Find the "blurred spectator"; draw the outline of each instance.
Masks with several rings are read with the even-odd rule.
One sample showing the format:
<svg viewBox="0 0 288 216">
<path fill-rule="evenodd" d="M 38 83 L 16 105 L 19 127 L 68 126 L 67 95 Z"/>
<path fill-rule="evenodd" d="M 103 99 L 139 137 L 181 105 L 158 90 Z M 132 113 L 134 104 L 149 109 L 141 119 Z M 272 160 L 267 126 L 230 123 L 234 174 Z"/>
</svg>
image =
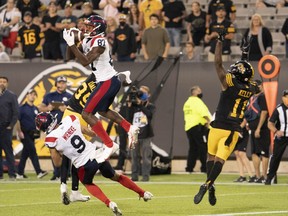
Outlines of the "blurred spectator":
<svg viewBox="0 0 288 216">
<path fill-rule="evenodd" d="M 42 32 L 44 32 L 45 38 L 45 42 L 43 46 L 43 53 L 44 59 L 57 60 L 62 59 L 60 48 L 60 30 L 56 28 L 55 24 L 59 18 L 57 14 L 57 7 L 56 3 L 52 2 L 50 2 L 48 8 L 48 13 L 45 17 L 44 15 L 42 22 L 41 27 Z"/>
<path fill-rule="evenodd" d="M 106 22 L 107 23 L 106 36 L 107 39 L 111 49 L 112 49 L 114 40 L 115 38 L 115 32 L 118 27 L 118 25 L 116 19 L 112 17 L 107 17 Z"/>
<path fill-rule="evenodd" d="M 135 34 L 132 28 L 126 22 L 128 17 L 124 14 L 120 14 L 122 15 L 119 15 L 119 26 L 115 31 L 115 36 L 112 49 L 112 53 L 113 59 L 115 59 L 116 61 L 115 53 L 117 56 L 117 60 L 119 61 L 134 61 L 136 57 L 136 43 Z"/>
<path fill-rule="evenodd" d="M 135 149 L 131 149 L 132 164 L 132 168 L 131 166 L 132 171 L 131 176 L 132 181 L 138 181 L 139 175 L 143 175 L 141 181 L 145 181 L 145 182 L 150 180 L 150 175 L 152 159 L 152 148 L 151 144 L 154 134 L 152 124 L 152 119 L 156 109 L 155 105 L 149 101 L 150 93 L 150 88 L 146 86 L 142 86 L 138 89 L 143 93 L 141 97 L 137 97 L 135 101 L 131 103 L 130 112 L 133 125 L 135 125 L 141 129 L 138 136 L 138 142 L 135 146 Z"/>
<path fill-rule="evenodd" d="M 109 17 L 115 17 L 113 18 L 118 19 L 118 13 L 119 15 L 118 7 L 120 7 L 121 1 L 119 0 L 101 0 L 99 4 L 99 8 L 102 9 L 103 9 L 104 13 L 104 19 L 107 19 Z"/>
<path fill-rule="evenodd" d="M 145 0 L 141 2 L 140 1 L 139 8 L 140 14 L 139 19 L 139 23 L 141 31 L 142 30 L 149 28 L 151 24 L 150 23 L 150 15 L 154 14 L 158 15 L 159 23 L 160 25 L 162 21 L 161 16 L 161 11 L 163 7 L 161 0 Z"/>
<path fill-rule="evenodd" d="M 260 80 L 255 80 L 260 90 L 260 92 L 254 95 L 250 98 L 249 103 L 244 115 L 245 120 L 248 122 L 248 126 L 251 131 L 251 147 L 252 159 L 255 171 L 256 177 L 255 183 L 264 183 L 267 177 L 268 164 L 269 160 L 269 149 L 271 140 L 270 136 L 270 132 L 267 125 L 268 119 L 268 112 L 262 81 Z M 261 160 L 262 162 L 262 176 L 260 170 L 260 168 Z"/>
<path fill-rule="evenodd" d="M 192 42 L 197 46 L 199 46 L 202 40 L 204 40 L 204 38 L 206 30 L 205 26 L 206 18 L 206 12 L 203 11 L 202 12 L 200 3 L 196 1 L 192 2 L 192 11 L 185 19 L 185 20 L 187 23 L 186 29 L 187 27 L 188 42 Z"/>
<path fill-rule="evenodd" d="M 3 165 L 2 150 L 4 150 L 8 168 L 8 175 L 11 180 L 15 180 L 16 176 L 15 169 L 15 160 L 13 152 L 12 143 L 12 138 L 13 128 L 17 121 L 18 117 L 18 112 L 19 107 L 17 97 L 14 93 L 7 89 L 8 87 L 8 77 L 0 77 L 0 153 L 1 151 L 0 158 L 0 179 L 3 179 Z"/>
<path fill-rule="evenodd" d="M 17 39 L 19 44 L 19 48 L 20 48 L 24 55 L 24 59 L 28 59 L 31 60 L 34 58 L 39 57 L 37 58 L 42 57 L 42 52 L 41 54 L 43 43 L 44 45 L 45 38 L 44 40 L 44 35 L 41 31 L 40 27 L 32 23 L 32 14 L 29 10 L 24 13 L 23 21 L 24 19 L 24 25 L 19 29 L 18 33 L 18 37 Z"/>
<path fill-rule="evenodd" d="M 256 2 L 255 7 L 257 8 L 261 8 L 272 7 L 279 8 L 284 7 L 285 3 L 285 0 L 256 0 Z"/>
<path fill-rule="evenodd" d="M 16 125 L 18 137 L 19 137 L 23 145 L 23 149 L 21 155 L 20 161 L 18 166 L 17 179 L 22 179 L 25 177 L 24 173 L 26 162 L 29 156 L 32 163 L 38 178 L 42 178 L 49 173 L 47 171 L 43 171 L 40 167 L 39 161 L 35 146 L 35 138 L 39 138 L 40 134 L 36 129 L 35 120 L 36 115 L 39 113 L 38 108 L 34 104 L 35 99 L 37 98 L 37 94 L 34 89 L 30 89 L 27 93 L 26 98 L 26 102 L 19 107 L 19 116 L 18 121 Z"/>
<path fill-rule="evenodd" d="M 42 7 L 42 3 L 38 0 L 18 0 L 16 6 L 20 11 L 22 15 L 22 18 L 24 18 L 24 15 L 26 11 L 28 11 L 32 13 L 32 17 L 35 18 L 33 17 L 39 16 L 38 11 L 41 9 L 45 8 L 45 6 Z"/>
<path fill-rule="evenodd" d="M 151 60 L 156 58 L 159 56 L 165 58 L 167 57 L 170 46 L 170 42 L 169 37 L 167 32 L 164 28 L 159 25 L 159 16 L 156 14 L 152 14 L 150 17 L 150 27 L 144 30 L 142 39 L 141 44 L 142 42 L 142 48 L 145 60 Z"/>
<path fill-rule="evenodd" d="M 3 44 L 2 43 L 1 41 L 0 44 L 0 62 L 6 62 L 10 61 L 10 59 L 9 55 L 5 52 L 5 48 Z"/>
<path fill-rule="evenodd" d="M 236 161 L 239 169 L 239 172 L 240 176 L 233 182 L 243 182 L 247 181 L 247 178 L 245 176 L 244 171 L 245 169 L 248 173 L 249 177 L 248 182 L 250 183 L 254 183 L 256 179 L 255 175 L 254 177 L 253 175 L 249 160 L 246 153 L 249 139 L 249 132 L 246 128 L 245 123 L 246 122 L 245 120 L 241 126 L 243 129 L 242 135 L 243 136 L 239 137 L 234 150 L 234 153 L 236 157 Z"/>
<path fill-rule="evenodd" d="M 140 13 L 137 5 L 135 4 L 134 4 L 129 8 L 128 19 L 128 23 L 132 28 L 134 31 L 136 38 L 137 51 L 139 54 L 141 47 L 141 41 L 142 31 L 140 31 L 139 24 L 139 17 Z"/>
<path fill-rule="evenodd" d="M 137 6 L 138 4 L 138 0 L 135 1 L 131 0 L 121 0 L 121 5 L 118 9 L 121 13 L 128 14 L 131 7 L 131 6 L 136 4 Z"/>
<path fill-rule="evenodd" d="M 128 136 L 127 132 L 119 125 L 118 124 L 116 128 L 119 138 L 119 154 L 117 164 L 117 165 L 113 168 L 119 172 L 123 172 L 125 169 L 125 161 L 128 156 L 127 146 Z M 117 107 L 114 109 L 118 110 L 117 109 L 119 110 L 119 114 L 124 118 L 129 120 L 129 113 L 130 107 L 128 107 L 129 97 L 128 98 L 127 96 L 125 101 L 122 101 L 125 94 L 127 94 L 127 92 L 129 89 L 130 83 L 129 85 L 126 81 L 122 82 L 123 90 L 123 94 L 119 95 L 117 98 Z"/>
<path fill-rule="evenodd" d="M 21 14 L 19 10 L 15 7 L 15 3 L 14 0 L 7 0 L 7 5 L 6 9 L 2 10 L 0 14 L 0 28 L 9 26 L 10 28 L 10 32 L 8 37 L 3 37 L 2 40 L 3 45 L 6 47 L 6 50 L 8 54 L 11 54 L 16 42 L 19 28 L 19 23 L 21 20 Z"/>
<path fill-rule="evenodd" d="M 186 17 L 186 10 L 184 5 L 182 1 L 176 0 L 169 0 L 166 4 L 165 2 L 162 12 L 162 16 L 165 22 L 165 27 L 169 35 L 170 41 L 170 45 L 173 47 L 178 47 L 180 46 L 181 38 L 182 22 L 185 17 Z"/>
<path fill-rule="evenodd" d="M 80 17 L 77 18 L 80 19 L 86 19 L 90 17 L 92 15 L 98 15 L 97 13 L 93 11 L 93 8 L 90 2 L 86 2 L 82 5 L 82 9 L 83 13 Z"/>
<path fill-rule="evenodd" d="M 82 5 L 84 4 L 84 0 L 57 0 L 57 5 L 58 5 L 60 9 L 65 9 L 65 6 L 69 4 L 73 5 L 72 6 L 72 9 L 75 10 L 81 10 Z"/>
<path fill-rule="evenodd" d="M 182 62 L 196 62 L 200 61 L 200 53 L 202 52 L 199 52 L 195 51 L 195 47 L 193 43 L 191 42 L 187 42 L 185 46 L 185 49 L 184 54 L 181 59 Z"/>
<path fill-rule="evenodd" d="M 54 117 L 57 113 L 57 122 L 60 123 L 64 112 L 67 107 L 68 103 L 68 101 L 72 96 L 71 94 L 66 91 L 67 87 L 67 78 L 63 76 L 58 76 L 55 81 L 56 91 L 50 92 L 45 95 L 42 102 L 38 107 L 40 112 L 50 112 Z M 55 180 L 59 179 L 60 175 L 60 168 L 55 168 L 54 166 L 54 170 L 52 178 L 49 180 Z"/>
<path fill-rule="evenodd" d="M 67 44 L 65 40 L 63 39 L 63 35 L 62 33 L 63 29 L 69 29 L 73 27 L 76 27 L 77 21 L 77 17 L 73 15 L 72 16 L 73 7 L 72 9 L 72 4 L 66 4 L 65 7 L 64 11 L 64 15 L 63 17 L 59 17 L 55 25 L 57 29 L 60 29 L 60 38 L 61 36 L 60 42 L 60 46 L 61 54 L 65 62 L 66 60 L 66 54 Z"/>
<path fill-rule="evenodd" d="M 249 58 L 250 61 L 256 61 L 260 60 L 263 56 L 271 53 L 272 51 L 272 47 L 273 43 L 272 36 L 269 29 L 265 27 L 262 18 L 260 14 L 254 14 L 251 19 L 250 26 L 250 28 L 246 30 L 245 34 L 244 34 L 243 38 L 247 38 L 249 36 L 252 40 L 250 45 Z"/>
<path fill-rule="evenodd" d="M 201 163 L 201 169 L 200 167 L 201 172 L 206 172 L 207 148 L 207 137 L 210 123 L 211 119 L 211 115 L 207 106 L 202 100 L 203 95 L 200 86 L 193 86 L 190 90 L 190 95 L 188 99 L 184 102 L 183 108 L 185 127 L 184 127 L 189 143 L 189 149 L 187 159 L 187 165 L 185 170 L 190 173 L 194 172 L 195 167 L 197 159 L 199 159 Z"/>
<path fill-rule="evenodd" d="M 235 29 L 232 23 L 232 22 L 225 18 L 226 14 L 225 8 L 223 6 L 219 6 L 216 11 L 217 19 L 211 23 L 209 28 L 206 33 L 205 38 L 205 42 L 210 44 L 211 47 L 208 54 L 208 61 L 214 61 L 214 56 L 217 40 L 216 40 L 219 34 L 218 33 L 219 31 L 223 31 L 224 30 L 228 32 L 225 36 L 225 40 L 223 42 L 222 57 L 223 61 L 229 61 L 230 59 L 230 55 L 231 51 L 230 46 L 231 48 L 231 39 L 233 39 L 235 31 Z"/>
<path fill-rule="evenodd" d="M 223 7 L 226 12 L 226 19 L 230 20 L 233 23 L 235 21 L 236 17 L 236 7 L 233 2 L 234 1 L 228 0 L 212 0 L 209 2 L 208 9 L 208 10 L 206 18 L 206 27 L 208 28 L 211 22 L 215 21 L 217 18 L 216 12 L 218 7 Z"/>
<path fill-rule="evenodd" d="M 286 58 L 288 58 L 288 19 L 287 17 L 282 27 L 281 31 L 284 35 L 286 39 L 286 46 L 285 44 L 286 48 Z"/>
</svg>

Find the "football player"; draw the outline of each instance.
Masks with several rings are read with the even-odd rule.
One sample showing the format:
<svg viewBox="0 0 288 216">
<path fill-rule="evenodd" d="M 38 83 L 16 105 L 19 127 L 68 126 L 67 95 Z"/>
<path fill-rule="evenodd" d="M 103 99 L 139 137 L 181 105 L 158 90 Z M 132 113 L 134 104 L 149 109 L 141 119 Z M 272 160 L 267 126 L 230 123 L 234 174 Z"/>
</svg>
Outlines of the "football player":
<svg viewBox="0 0 288 216">
<path fill-rule="evenodd" d="M 216 113 L 215 119 L 211 124 L 211 128 L 208 137 L 208 154 L 206 166 L 207 166 L 207 178 L 205 183 L 201 185 L 199 191 L 194 198 L 194 203 L 199 204 L 208 189 L 209 192 L 209 198 L 208 198 L 210 205 L 214 206 L 216 204 L 216 200 L 214 183 L 220 173 L 225 162 L 233 150 L 238 140 L 239 134 L 242 130 L 240 126 L 244 116 L 245 109 L 250 97 L 258 91 L 256 82 L 252 82 L 254 75 L 254 70 L 251 64 L 246 59 L 248 58 L 247 54 L 249 50 L 249 40 L 242 48 L 242 59 L 230 66 L 230 70 L 226 73 L 222 63 L 222 44 L 225 35 L 225 31 L 219 32 L 219 33 L 219 34 L 215 52 L 215 66 L 217 74 L 222 86 L 222 90 Z"/>
<path fill-rule="evenodd" d="M 84 66 L 90 65 L 92 71 L 96 77 L 97 87 L 92 92 L 88 99 L 82 112 L 82 117 L 91 127 L 96 134 L 108 148 L 106 148 L 104 153 L 108 159 L 111 154 L 113 147 L 113 142 L 103 127 L 101 122 L 95 115 L 97 112 L 101 115 L 119 124 L 128 133 L 129 147 L 132 148 L 137 142 L 138 138 L 139 128 L 133 125 L 132 125 L 117 112 L 110 109 L 109 108 L 121 86 L 121 83 L 118 77 L 119 73 L 115 71 L 112 60 L 107 39 L 105 37 L 106 23 L 104 19 L 97 15 L 92 15 L 85 21 L 86 31 L 86 37 L 82 40 L 82 45 L 80 49 L 75 45 L 74 33 L 68 30 L 63 30 L 63 37 L 67 43 L 71 52 L 72 52 L 80 63 Z"/>
<path fill-rule="evenodd" d="M 86 139 L 81 131 L 80 119 L 74 115 L 66 116 L 57 126 L 57 119 L 50 113 L 43 112 L 36 115 L 35 122 L 37 129 L 46 133 L 45 144 L 50 150 L 52 160 L 55 166 L 61 166 L 62 160 L 62 155 L 64 155 L 70 159 L 77 170 L 78 176 L 80 180 L 86 188 L 90 194 L 97 198 L 113 211 L 114 215 L 118 216 L 122 214 L 116 203 L 111 201 L 101 190 L 98 186 L 93 183 L 93 179 L 98 169 L 104 177 L 118 182 L 125 187 L 139 194 L 139 197 L 146 201 L 151 200 L 153 196 L 151 192 L 145 191 L 135 184 L 131 179 L 124 175 L 117 173 L 106 159 L 105 151 L 103 148 L 96 150 L 94 145 Z M 116 143 L 112 148 L 112 152 L 113 154 L 119 147 Z"/>
<path fill-rule="evenodd" d="M 92 72 L 87 78 L 77 89 L 69 100 L 68 105 L 63 114 L 63 118 L 69 115 L 75 115 L 80 119 L 81 130 L 84 135 L 86 139 L 90 140 L 89 136 L 90 138 L 97 135 L 91 130 L 86 122 L 82 119 L 81 114 L 87 99 L 96 86 L 96 81 L 95 76 Z M 60 188 L 62 203 L 66 205 L 70 204 L 70 202 L 81 201 L 85 202 L 89 200 L 91 196 L 86 196 L 81 194 L 78 190 L 79 183 L 79 179 L 77 173 L 74 166 L 72 165 L 71 173 L 72 181 L 72 190 L 70 196 L 68 196 L 67 185 L 68 171 L 70 168 L 70 159 L 63 155 L 62 159 L 61 172 L 60 171 L 61 177 L 60 181 L 61 183 Z"/>
</svg>

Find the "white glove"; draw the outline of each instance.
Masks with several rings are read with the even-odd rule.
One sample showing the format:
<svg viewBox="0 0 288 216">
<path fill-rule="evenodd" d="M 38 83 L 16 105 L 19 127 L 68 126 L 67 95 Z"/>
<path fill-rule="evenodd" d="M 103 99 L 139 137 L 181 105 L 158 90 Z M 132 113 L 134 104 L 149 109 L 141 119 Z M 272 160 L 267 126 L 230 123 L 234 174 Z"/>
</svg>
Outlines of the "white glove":
<svg viewBox="0 0 288 216">
<path fill-rule="evenodd" d="M 74 39 L 74 33 L 72 31 L 64 29 L 63 32 L 63 37 L 66 42 L 68 45 L 69 46 L 73 46 L 75 44 Z"/>
</svg>

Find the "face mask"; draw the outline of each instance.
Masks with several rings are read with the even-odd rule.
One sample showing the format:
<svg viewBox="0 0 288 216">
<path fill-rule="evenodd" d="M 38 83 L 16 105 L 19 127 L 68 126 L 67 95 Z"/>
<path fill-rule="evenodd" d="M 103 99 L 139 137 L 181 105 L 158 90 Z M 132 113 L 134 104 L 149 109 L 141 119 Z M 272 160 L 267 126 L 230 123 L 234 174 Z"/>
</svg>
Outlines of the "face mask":
<svg viewBox="0 0 288 216">
<path fill-rule="evenodd" d="M 203 96 L 203 94 L 201 93 L 196 96 L 201 99 Z"/>
<path fill-rule="evenodd" d="M 126 22 L 121 21 L 120 23 L 119 21 L 120 26 L 123 26 L 121 27 L 125 26 Z"/>
<path fill-rule="evenodd" d="M 146 101 L 149 97 L 147 93 L 143 93 L 141 97 L 139 98 L 143 101 Z"/>
</svg>

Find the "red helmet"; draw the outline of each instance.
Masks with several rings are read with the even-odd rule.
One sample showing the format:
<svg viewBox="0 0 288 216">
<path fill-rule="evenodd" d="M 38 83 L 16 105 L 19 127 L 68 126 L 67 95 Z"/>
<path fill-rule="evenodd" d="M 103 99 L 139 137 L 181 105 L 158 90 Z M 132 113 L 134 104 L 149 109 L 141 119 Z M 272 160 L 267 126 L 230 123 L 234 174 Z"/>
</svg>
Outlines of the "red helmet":
<svg viewBox="0 0 288 216">
<path fill-rule="evenodd" d="M 50 113 L 48 112 L 42 112 L 38 114 L 37 115 L 35 118 L 36 129 L 45 132 L 47 134 L 51 132 L 55 127 L 57 123 L 57 118 Z"/>
<path fill-rule="evenodd" d="M 93 26 L 94 27 L 92 31 L 89 32 L 89 35 L 92 36 L 96 36 L 101 34 L 105 34 L 106 28 L 107 27 L 106 22 L 101 16 L 97 15 L 91 15 L 91 16 L 83 22 L 87 25 Z"/>
</svg>

